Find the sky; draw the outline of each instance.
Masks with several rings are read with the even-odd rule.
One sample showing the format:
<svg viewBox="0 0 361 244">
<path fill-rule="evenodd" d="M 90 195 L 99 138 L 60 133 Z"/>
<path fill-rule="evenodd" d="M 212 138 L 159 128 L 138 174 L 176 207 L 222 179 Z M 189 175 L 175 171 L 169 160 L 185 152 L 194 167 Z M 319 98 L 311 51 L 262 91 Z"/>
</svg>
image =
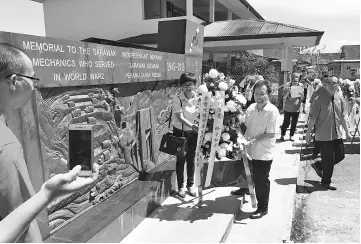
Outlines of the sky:
<svg viewBox="0 0 361 244">
<path fill-rule="evenodd" d="M 322 37 L 320 43 L 320 47 L 326 46 L 322 52 L 335 52 L 339 51 L 342 45 L 351 45 L 360 44 L 360 6 L 361 8 L 360 0 L 247 0 L 265 20 L 279 22 L 298 26 L 325 32 Z"/>
<path fill-rule="evenodd" d="M 320 46 L 326 45 L 322 52 L 337 52 L 342 45 L 360 44 L 360 9 L 361 5 L 360 0 L 247 0 L 266 20 L 284 23 L 312 29 L 325 32 L 320 42 Z M 42 4 L 28 0 L 0 0 L 0 7 L 1 11 L 0 18 L 0 31 L 4 31 L 45 36 L 45 30 Z"/>
</svg>

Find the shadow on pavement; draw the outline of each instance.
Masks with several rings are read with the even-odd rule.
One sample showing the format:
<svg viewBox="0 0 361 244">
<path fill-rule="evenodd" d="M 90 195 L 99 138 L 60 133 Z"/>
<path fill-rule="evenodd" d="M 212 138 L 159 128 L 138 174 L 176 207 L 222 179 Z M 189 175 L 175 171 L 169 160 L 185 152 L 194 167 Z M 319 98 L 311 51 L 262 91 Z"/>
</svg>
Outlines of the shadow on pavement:
<svg viewBox="0 0 361 244">
<path fill-rule="evenodd" d="M 181 201 L 183 202 L 179 203 L 161 206 L 159 207 L 157 212 L 152 216 L 147 217 L 150 218 L 158 219 L 161 221 L 186 221 L 192 223 L 199 220 L 204 220 L 208 219 L 215 214 L 235 214 L 237 210 L 239 203 L 236 196 L 228 195 L 230 196 L 219 197 L 214 200 L 207 200 L 203 201 L 200 207 L 191 206 L 193 205 L 189 202 Z M 190 206 L 180 206 L 188 203 Z M 180 200 L 179 198 L 176 199 Z"/>
<path fill-rule="evenodd" d="M 312 185 L 313 186 L 309 186 L 305 185 L 303 186 L 297 185 L 297 188 L 299 188 L 300 192 L 305 193 L 311 193 L 317 191 L 327 191 L 327 189 L 322 186 L 320 182 L 321 181 L 309 180 L 304 180 L 305 183 Z"/>
<path fill-rule="evenodd" d="M 273 180 L 278 184 L 281 185 L 289 185 L 296 184 L 297 182 L 297 178 L 295 177 L 291 178 L 281 178 Z"/>
</svg>

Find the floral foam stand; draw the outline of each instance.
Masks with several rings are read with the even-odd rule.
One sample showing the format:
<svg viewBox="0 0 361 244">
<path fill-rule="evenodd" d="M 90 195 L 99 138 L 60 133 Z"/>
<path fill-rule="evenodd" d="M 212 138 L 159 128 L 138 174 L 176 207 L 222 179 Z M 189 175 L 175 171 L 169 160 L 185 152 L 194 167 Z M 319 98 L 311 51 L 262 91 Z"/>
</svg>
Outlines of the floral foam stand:
<svg viewBox="0 0 361 244">
<path fill-rule="evenodd" d="M 211 182 L 214 167 L 214 163 L 216 159 L 221 161 L 234 159 L 243 161 L 249 190 L 251 197 L 252 207 L 256 207 L 256 200 L 251 173 L 249 168 L 245 144 L 246 140 L 243 135 L 245 128 L 244 122 L 245 118 L 245 114 L 242 107 L 246 104 L 247 100 L 239 91 L 233 79 L 225 78 L 223 74 L 219 74 L 216 70 L 212 69 L 204 78 L 205 83 L 200 86 L 198 91 L 201 95 L 199 110 L 199 127 L 195 161 L 195 184 L 198 188 L 198 205 L 202 203 L 203 198 L 202 193 L 202 171 L 205 160 L 208 160 L 208 167 L 204 186 L 208 187 Z"/>
</svg>

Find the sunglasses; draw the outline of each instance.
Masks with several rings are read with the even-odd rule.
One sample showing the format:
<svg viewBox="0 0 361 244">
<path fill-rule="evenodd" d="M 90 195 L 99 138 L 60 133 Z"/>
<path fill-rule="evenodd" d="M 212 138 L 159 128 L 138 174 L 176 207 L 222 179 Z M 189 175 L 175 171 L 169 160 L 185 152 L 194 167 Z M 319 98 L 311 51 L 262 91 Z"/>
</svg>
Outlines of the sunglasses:
<svg viewBox="0 0 361 244">
<path fill-rule="evenodd" d="M 15 74 L 11 74 L 4 77 L 7 79 L 9 78 L 13 75 L 15 75 L 20 77 L 24 77 L 32 80 L 34 84 L 35 87 L 38 83 L 39 83 L 40 79 L 35 77 L 32 77 L 24 75 L 13 73 Z"/>
</svg>

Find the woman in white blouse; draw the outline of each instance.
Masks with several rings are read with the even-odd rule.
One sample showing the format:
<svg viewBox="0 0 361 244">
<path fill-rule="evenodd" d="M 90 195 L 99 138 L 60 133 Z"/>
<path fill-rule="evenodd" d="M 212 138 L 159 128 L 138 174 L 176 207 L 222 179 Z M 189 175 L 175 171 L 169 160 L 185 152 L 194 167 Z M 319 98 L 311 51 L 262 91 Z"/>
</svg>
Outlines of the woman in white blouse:
<svg viewBox="0 0 361 244">
<path fill-rule="evenodd" d="M 176 136 L 182 136 L 182 132 L 188 140 L 188 147 L 186 157 L 177 157 L 176 166 L 176 171 L 178 187 L 178 196 L 184 198 L 186 194 L 183 187 L 184 181 L 184 166 L 187 161 L 187 184 L 188 194 L 192 196 L 196 196 L 196 193 L 193 187 L 194 181 L 194 173 L 195 165 L 194 161 L 197 142 L 197 138 L 198 126 L 194 123 L 197 121 L 198 111 L 197 107 L 199 98 L 194 91 L 197 81 L 193 73 L 183 73 L 180 77 L 181 92 L 177 96 L 173 97 L 172 104 L 172 112 L 175 116 L 173 124 L 173 134 Z"/>
</svg>

